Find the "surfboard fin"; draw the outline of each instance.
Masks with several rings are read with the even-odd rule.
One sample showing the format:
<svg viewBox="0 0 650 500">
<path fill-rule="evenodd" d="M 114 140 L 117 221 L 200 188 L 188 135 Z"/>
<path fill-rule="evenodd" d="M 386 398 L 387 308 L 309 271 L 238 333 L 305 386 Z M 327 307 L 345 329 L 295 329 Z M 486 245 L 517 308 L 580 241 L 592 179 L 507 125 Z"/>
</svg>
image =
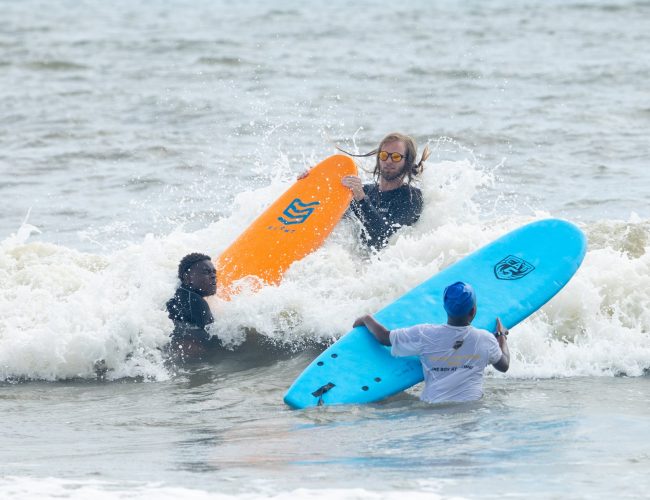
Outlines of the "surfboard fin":
<svg viewBox="0 0 650 500">
<path fill-rule="evenodd" d="M 324 404 L 323 399 L 323 395 L 335 386 L 332 382 L 328 382 L 328 383 L 324 385 L 312 393 L 312 396 L 320 398 L 318 400 L 317 406 L 321 406 Z"/>
</svg>

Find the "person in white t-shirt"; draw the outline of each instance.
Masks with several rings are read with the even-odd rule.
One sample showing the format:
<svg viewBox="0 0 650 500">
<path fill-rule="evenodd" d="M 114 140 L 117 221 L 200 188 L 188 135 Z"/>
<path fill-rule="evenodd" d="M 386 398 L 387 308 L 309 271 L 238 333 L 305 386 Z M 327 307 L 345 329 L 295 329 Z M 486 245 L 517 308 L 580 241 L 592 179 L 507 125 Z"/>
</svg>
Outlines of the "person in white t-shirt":
<svg viewBox="0 0 650 500">
<path fill-rule="evenodd" d="M 491 363 L 498 371 L 505 372 L 509 369 L 510 354 L 507 344 L 507 330 L 503 326 L 499 318 L 496 318 L 496 334 L 470 326 L 477 312 L 475 292 L 471 286 L 462 282 L 456 282 L 446 287 L 443 297 L 444 305 L 448 318 L 446 325 L 422 324 L 390 331 L 369 315 L 356 319 L 354 326 L 366 326 L 382 345 L 391 346 L 391 355 L 396 356 L 419 356 L 424 374 L 425 386 L 420 399 L 430 403 L 474 401 L 481 398 L 483 394 L 483 374 L 486 366 Z"/>
</svg>

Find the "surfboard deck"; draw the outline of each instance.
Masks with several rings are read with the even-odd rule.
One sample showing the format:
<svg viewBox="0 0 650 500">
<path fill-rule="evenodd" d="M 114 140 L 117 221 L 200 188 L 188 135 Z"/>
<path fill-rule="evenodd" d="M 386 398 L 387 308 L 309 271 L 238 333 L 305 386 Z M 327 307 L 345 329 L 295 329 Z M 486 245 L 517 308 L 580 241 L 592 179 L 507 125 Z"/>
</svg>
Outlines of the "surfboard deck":
<svg viewBox="0 0 650 500">
<path fill-rule="evenodd" d="M 497 315 L 505 326 L 511 328 L 533 313 L 554 296 L 570 279 L 578 269 L 586 252 L 586 239 L 580 229 L 568 222 L 556 219 L 548 219 L 528 224 L 503 236 L 438 273 L 375 314 L 375 318 L 390 330 L 422 323 L 442 324 L 447 320 L 442 301 L 443 289 L 453 282 L 463 281 L 473 285 L 477 296 L 477 315 L 472 325 L 494 332 Z M 284 398 L 286 404 L 297 409 L 326 404 L 370 403 L 380 400 L 404 390 L 423 380 L 422 368 L 418 357 L 395 358 L 391 356 L 389 347 L 382 346 L 365 327 L 357 327 L 341 338 L 315 359 L 292 384 Z"/>
<path fill-rule="evenodd" d="M 218 297 L 226 299 L 237 292 L 236 282 L 247 277 L 269 284 L 277 284 L 290 265 L 317 249 L 329 235 L 344 213 L 352 198 L 351 191 L 341 184 L 341 179 L 348 175 L 357 175 L 357 169 L 352 159 L 342 155 L 333 155 L 310 170 L 306 177 L 297 181 L 260 215 L 214 262 L 218 278 Z"/>
</svg>

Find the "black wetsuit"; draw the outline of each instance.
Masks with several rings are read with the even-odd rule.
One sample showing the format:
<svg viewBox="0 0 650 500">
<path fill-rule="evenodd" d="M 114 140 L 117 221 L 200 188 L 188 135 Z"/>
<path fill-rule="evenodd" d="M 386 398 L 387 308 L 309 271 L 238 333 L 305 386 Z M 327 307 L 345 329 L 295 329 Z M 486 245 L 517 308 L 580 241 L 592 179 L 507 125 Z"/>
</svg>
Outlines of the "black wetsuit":
<svg viewBox="0 0 650 500">
<path fill-rule="evenodd" d="M 423 202 L 421 190 L 405 184 L 397 189 L 381 192 L 377 184 L 365 184 L 363 187 L 365 195 L 364 199 L 358 202 L 353 200 L 350 207 L 353 213 L 357 216 L 364 226 L 362 236 L 363 240 L 370 248 L 379 249 L 386 245 L 389 237 L 397 231 L 400 227 L 413 225 L 419 218 L 422 212 Z"/>
<path fill-rule="evenodd" d="M 173 320 L 175 327 L 171 335 L 171 346 L 173 350 L 189 357 L 198 357 L 208 349 L 221 345 L 218 338 L 210 336 L 205 329 L 207 325 L 211 324 L 214 320 L 208 304 L 203 297 L 191 289 L 181 286 L 176 291 L 174 297 L 167 302 L 166 306 L 169 314 L 169 318 Z"/>
</svg>

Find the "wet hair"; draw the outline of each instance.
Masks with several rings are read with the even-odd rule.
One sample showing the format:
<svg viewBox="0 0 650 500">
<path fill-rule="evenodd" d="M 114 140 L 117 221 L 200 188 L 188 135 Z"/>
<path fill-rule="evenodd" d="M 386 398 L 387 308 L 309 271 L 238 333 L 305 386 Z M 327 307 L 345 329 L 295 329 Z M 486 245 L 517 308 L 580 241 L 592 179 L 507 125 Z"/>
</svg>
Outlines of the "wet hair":
<svg viewBox="0 0 650 500">
<path fill-rule="evenodd" d="M 211 257 L 204 254 L 198 253 L 190 253 L 181 259 L 178 268 L 178 276 L 181 281 L 183 281 L 183 278 L 189 270 L 191 266 L 199 262 L 206 260 L 211 260 Z"/>
<path fill-rule="evenodd" d="M 381 141 L 378 147 L 367 153 L 363 154 L 353 154 L 346 151 L 337 146 L 337 149 L 353 157 L 368 157 L 377 155 L 383 148 L 385 144 L 401 141 L 406 147 L 404 173 L 403 175 L 410 185 L 413 178 L 421 174 L 424 168 L 424 162 L 430 157 L 430 151 L 428 145 L 424 148 L 420 160 L 416 164 L 417 150 L 417 146 L 415 140 L 411 137 L 397 132 L 393 132 L 384 137 Z M 379 159 L 377 156 L 375 167 L 373 171 L 373 176 L 376 182 L 380 176 L 380 166 Z"/>
</svg>

